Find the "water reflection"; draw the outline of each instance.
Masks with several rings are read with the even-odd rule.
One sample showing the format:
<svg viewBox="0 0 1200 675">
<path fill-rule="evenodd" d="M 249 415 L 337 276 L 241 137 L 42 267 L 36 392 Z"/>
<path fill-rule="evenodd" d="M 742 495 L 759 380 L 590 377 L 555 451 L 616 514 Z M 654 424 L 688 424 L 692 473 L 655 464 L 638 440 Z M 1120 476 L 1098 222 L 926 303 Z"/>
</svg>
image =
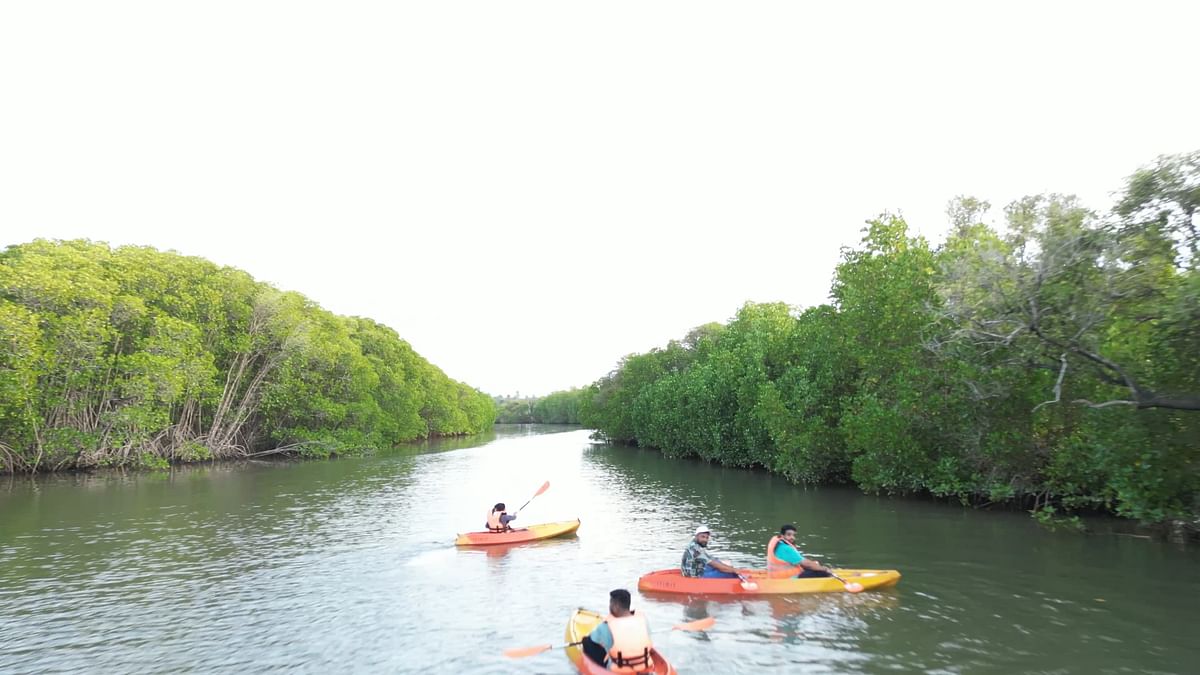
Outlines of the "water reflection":
<svg viewBox="0 0 1200 675">
<path fill-rule="evenodd" d="M 642 593 L 646 602 L 681 605 L 688 620 L 707 618 L 732 609 L 746 616 L 770 616 L 776 619 L 785 619 L 804 614 L 816 614 L 828 611 L 840 612 L 865 617 L 877 616 L 876 612 L 884 612 L 895 609 L 900 605 L 900 596 L 895 588 L 888 588 L 859 594 L 839 593 L 815 593 L 791 595 L 766 595 L 741 597 L 676 595 L 657 593 Z"/>
</svg>

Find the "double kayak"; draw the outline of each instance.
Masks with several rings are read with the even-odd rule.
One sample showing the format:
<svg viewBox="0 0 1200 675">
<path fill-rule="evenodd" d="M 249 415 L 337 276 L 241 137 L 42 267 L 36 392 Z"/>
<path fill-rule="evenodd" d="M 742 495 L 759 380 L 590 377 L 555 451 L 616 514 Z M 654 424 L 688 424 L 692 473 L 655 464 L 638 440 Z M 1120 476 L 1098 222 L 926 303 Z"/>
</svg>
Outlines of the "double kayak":
<svg viewBox="0 0 1200 675">
<path fill-rule="evenodd" d="M 565 634 L 566 642 L 572 645 L 567 647 L 566 652 L 568 657 L 581 673 L 588 675 L 611 675 L 612 671 L 586 657 L 579 646 L 573 646 L 591 632 L 603 619 L 602 615 L 580 608 L 573 613 L 567 624 Z M 656 649 L 651 649 L 651 658 L 653 662 L 653 668 L 646 672 L 658 675 L 676 675 L 677 672 Z"/>
<path fill-rule="evenodd" d="M 504 532 L 492 532 L 488 531 L 472 532 L 458 535 L 455 542 L 455 546 L 482 546 L 504 544 L 513 544 L 557 537 L 573 533 L 579 528 L 581 523 L 579 519 L 574 520 L 532 525 L 526 528 L 516 529 Z"/>
<path fill-rule="evenodd" d="M 747 590 L 739 578 L 725 579 L 684 577 L 678 568 L 651 572 L 639 578 L 638 591 L 654 593 L 706 595 L 756 595 L 840 592 L 846 590 L 842 582 L 832 577 L 804 578 L 768 578 L 765 571 L 751 571 L 744 573 L 747 579 L 758 586 L 755 590 Z M 835 573 L 849 583 L 859 583 L 866 590 L 896 585 L 901 576 L 897 570 L 833 569 Z"/>
</svg>

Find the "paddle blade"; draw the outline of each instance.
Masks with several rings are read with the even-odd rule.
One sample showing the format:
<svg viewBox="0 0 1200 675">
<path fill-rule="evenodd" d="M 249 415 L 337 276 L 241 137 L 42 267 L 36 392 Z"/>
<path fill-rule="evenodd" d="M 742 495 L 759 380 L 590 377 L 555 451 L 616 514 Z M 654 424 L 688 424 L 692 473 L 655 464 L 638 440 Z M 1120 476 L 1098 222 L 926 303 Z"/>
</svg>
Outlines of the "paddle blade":
<svg viewBox="0 0 1200 675">
<path fill-rule="evenodd" d="M 716 621 L 715 617 L 708 617 L 706 618 L 673 626 L 672 630 L 691 631 L 703 631 L 712 627 Z"/>
<path fill-rule="evenodd" d="M 534 497 L 539 496 L 549 489 L 550 485 L 550 481 L 546 481 L 539 489 L 534 495 Z"/>
<path fill-rule="evenodd" d="M 504 650 L 503 655 L 509 658 L 523 658 L 536 655 L 548 651 L 554 647 L 550 644 L 526 648 L 513 648 Z"/>
<path fill-rule="evenodd" d="M 737 575 L 741 581 L 740 586 L 743 590 L 750 591 L 754 591 L 758 590 L 758 584 L 750 580 L 746 575 L 746 571 L 743 571 Z"/>
<path fill-rule="evenodd" d="M 853 582 L 845 584 L 845 590 L 851 593 L 858 593 L 863 592 L 864 588 L 862 584 L 856 582 Z"/>
</svg>

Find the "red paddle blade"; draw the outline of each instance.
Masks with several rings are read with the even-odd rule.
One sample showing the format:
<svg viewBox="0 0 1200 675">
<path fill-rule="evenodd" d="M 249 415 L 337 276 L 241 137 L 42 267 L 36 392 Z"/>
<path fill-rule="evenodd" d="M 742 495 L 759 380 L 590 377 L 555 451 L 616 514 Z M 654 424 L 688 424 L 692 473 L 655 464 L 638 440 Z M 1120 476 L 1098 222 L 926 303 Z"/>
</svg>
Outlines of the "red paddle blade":
<svg viewBox="0 0 1200 675">
<path fill-rule="evenodd" d="M 709 629 L 714 625 L 716 621 L 715 617 L 708 617 L 706 618 L 673 626 L 672 630 L 691 631 L 701 631 Z"/>
<path fill-rule="evenodd" d="M 549 489 L 550 485 L 550 481 L 546 481 L 539 489 L 535 494 L 534 497 L 538 496 L 542 494 Z"/>
<path fill-rule="evenodd" d="M 511 658 L 522 658 L 536 655 L 552 649 L 553 645 L 548 644 L 539 646 L 526 648 L 513 648 L 505 650 L 502 655 Z"/>
<path fill-rule="evenodd" d="M 855 582 L 845 584 L 845 590 L 851 593 L 857 593 L 862 592 L 864 588 L 862 584 Z"/>
</svg>

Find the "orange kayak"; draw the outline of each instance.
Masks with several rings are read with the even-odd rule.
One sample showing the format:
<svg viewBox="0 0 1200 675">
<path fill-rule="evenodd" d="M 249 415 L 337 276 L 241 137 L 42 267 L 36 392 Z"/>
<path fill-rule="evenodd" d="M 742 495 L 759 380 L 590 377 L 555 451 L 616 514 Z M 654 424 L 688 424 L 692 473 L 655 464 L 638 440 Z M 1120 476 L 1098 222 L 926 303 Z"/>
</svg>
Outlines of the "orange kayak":
<svg viewBox="0 0 1200 675">
<path fill-rule="evenodd" d="M 566 627 L 565 638 L 568 643 L 575 643 L 580 641 L 594 629 L 603 619 L 602 615 L 580 608 L 573 613 Z M 568 646 L 566 652 L 568 657 L 583 675 L 612 675 L 612 671 L 592 661 L 586 657 L 578 646 Z M 653 662 L 653 669 L 646 672 L 658 675 L 677 675 L 677 670 L 655 649 L 651 649 L 651 658 Z"/>
<path fill-rule="evenodd" d="M 758 585 L 756 590 L 747 590 L 742 587 L 742 582 L 739 578 L 728 579 L 683 577 L 679 568 L 650 572 L 639 579 L 638 591 L 657 593 L 708 595 L 751 595 L 841 592 L 845 590 L 841 582 L 832 577 L 798 579 L 794 578 L 767 578 L 765 570 L 745 571 L 746 578 Z M 835 573 L 850 583 L 858 582 L 867 590 L 895 585 L 902 575 L 896 570 L 833 569 Z"/>
<path fill-rule="evenodd" d="M 565 521 L 532 525 L 528 527 L 499 533 L 486 531 L 478 532 L 471 532 L 458 535 L 455 542 L 456 546 L 481 546 L 519 543 L 533 541 L 566 535 L 575 532 L 582 522 L 578 519 L 570 521 Z"/>
</svg>

